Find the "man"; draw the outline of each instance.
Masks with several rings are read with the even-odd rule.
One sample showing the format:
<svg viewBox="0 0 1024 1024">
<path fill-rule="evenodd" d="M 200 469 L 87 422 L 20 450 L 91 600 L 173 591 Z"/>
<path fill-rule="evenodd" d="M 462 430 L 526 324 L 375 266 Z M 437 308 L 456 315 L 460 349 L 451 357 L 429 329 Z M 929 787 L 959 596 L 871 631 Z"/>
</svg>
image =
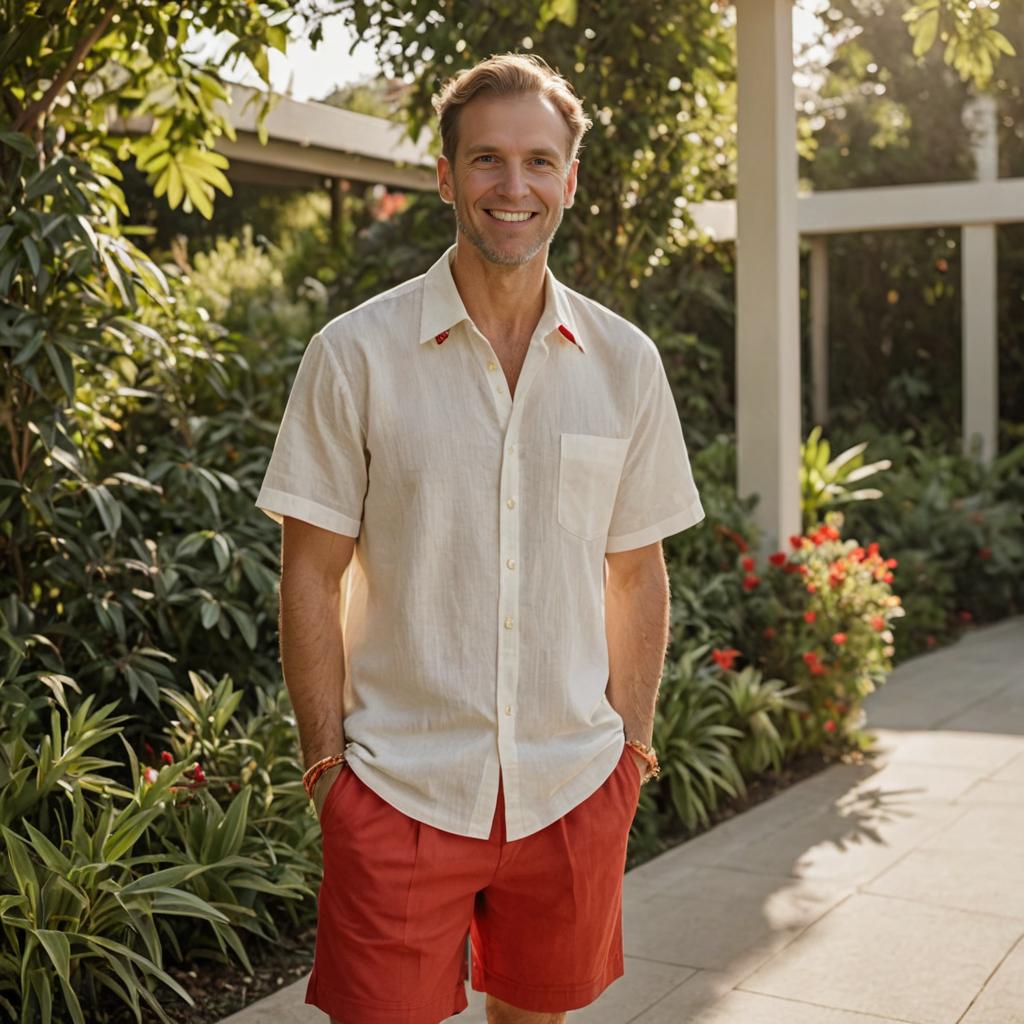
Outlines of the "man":
<svg viewBox="0 0 1024 1024">
<path fill-rule="evenodd" d="M 546 268 L 549 244 L 576 191 L 579 143 L 589 123 L 571 86 L 539 59 L 503 54 L 455 76 L 436 101 L 444 149 L 437 162 L 439 193 L 455 210 L 457 242 L 428 272 L 331 321 L 313 337 L 298 369 L 257 505 L 282 524 L 281 658 L 307 765 L 329 766 L 331 754 L 346 757 L 311 786 L 324 837 L 316 959 L 306 998 L 341 1024 L 435 1024 L 466 1008 L 466 934 L 471 939 L 473 988 L 486 992 L 489 1024 L 559 1024 L 568 1010 L 590 1003 L 623 972 L 621 893 L 628 835 L 645 772 L 657 770 L 649 744 L 668 631 L 669 593 L 660 540 L 703 519 L 680 424 L 657 347 L 643 333 L 603 307 L 559 284 Z"/>
</svg>

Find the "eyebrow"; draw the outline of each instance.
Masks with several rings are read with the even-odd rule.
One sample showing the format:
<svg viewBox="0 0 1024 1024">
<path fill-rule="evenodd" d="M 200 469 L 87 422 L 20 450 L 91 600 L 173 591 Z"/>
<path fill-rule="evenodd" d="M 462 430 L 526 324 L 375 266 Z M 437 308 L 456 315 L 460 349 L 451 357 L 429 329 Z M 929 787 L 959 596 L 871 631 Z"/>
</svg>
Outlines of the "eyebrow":
<svg viewBox="0 0 1024 1024">
<path fill-rule="evenodd" d="M 484 153 L 500 152 L 501 147 L 496 145 L 478 144 L 468 147 L 464 155 L 471 156 Z M 541 156 L 554 159 L 556 161 L 563 159 L 564 155 L 553 149 L 546 147 L 537 147 L 529 151 L 529 156 Z"/>
</svg>

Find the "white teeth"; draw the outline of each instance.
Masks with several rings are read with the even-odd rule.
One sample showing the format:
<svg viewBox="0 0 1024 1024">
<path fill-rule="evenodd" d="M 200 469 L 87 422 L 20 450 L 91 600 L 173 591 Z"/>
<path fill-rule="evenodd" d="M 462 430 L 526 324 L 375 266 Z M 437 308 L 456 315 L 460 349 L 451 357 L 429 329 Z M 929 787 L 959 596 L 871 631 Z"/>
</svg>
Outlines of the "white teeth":
<svg viewBox="0 0 1024 1024">
<path fill-rule="evenodd" d="M 520 222 L 528 219 L 533 215 L 529 212 L 511 212 L 495 210 L 489 210 L 490 214 L 497 219 L 508 222 Z"/>
</svg>

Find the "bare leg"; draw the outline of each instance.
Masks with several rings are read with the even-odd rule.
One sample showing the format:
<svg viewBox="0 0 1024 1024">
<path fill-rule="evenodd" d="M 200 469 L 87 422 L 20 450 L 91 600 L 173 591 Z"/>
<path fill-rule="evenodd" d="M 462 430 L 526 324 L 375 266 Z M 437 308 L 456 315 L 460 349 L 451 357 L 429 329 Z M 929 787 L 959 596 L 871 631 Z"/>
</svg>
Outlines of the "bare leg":
<svg viewBox="0 0 1024 1024">
<path fill-rule="evenodd" d="M 487 1024 L 565 1024 L 566 1012 L 551 1013 L 545 1012 L 528 1011 L 513 1006 L 488 993 L 486 997 L 486 1016 Z"/>
</svg>

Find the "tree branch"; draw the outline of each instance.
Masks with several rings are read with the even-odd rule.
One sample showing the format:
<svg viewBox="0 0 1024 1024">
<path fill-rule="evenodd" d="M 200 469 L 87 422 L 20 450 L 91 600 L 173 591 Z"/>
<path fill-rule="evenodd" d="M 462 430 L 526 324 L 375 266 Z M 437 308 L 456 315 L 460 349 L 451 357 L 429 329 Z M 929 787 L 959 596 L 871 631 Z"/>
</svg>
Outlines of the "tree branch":
<svg viewBox="0 0 1024 1024">
<path fill-rule="evenodd" d="M 106 30 L 118 6 L 116 0 L 110 4 L 98 23 L 88 35 L 81 39 L 73 52 L 69 63 L 53 81 L 42 97 L 25 108 L 14 122 L 13 130 L 22 132 L 30 125 L 37 124 L 40 118 L 48 113 L 59 95 L 71 79 L 81 62 Z"/>
</svg>

